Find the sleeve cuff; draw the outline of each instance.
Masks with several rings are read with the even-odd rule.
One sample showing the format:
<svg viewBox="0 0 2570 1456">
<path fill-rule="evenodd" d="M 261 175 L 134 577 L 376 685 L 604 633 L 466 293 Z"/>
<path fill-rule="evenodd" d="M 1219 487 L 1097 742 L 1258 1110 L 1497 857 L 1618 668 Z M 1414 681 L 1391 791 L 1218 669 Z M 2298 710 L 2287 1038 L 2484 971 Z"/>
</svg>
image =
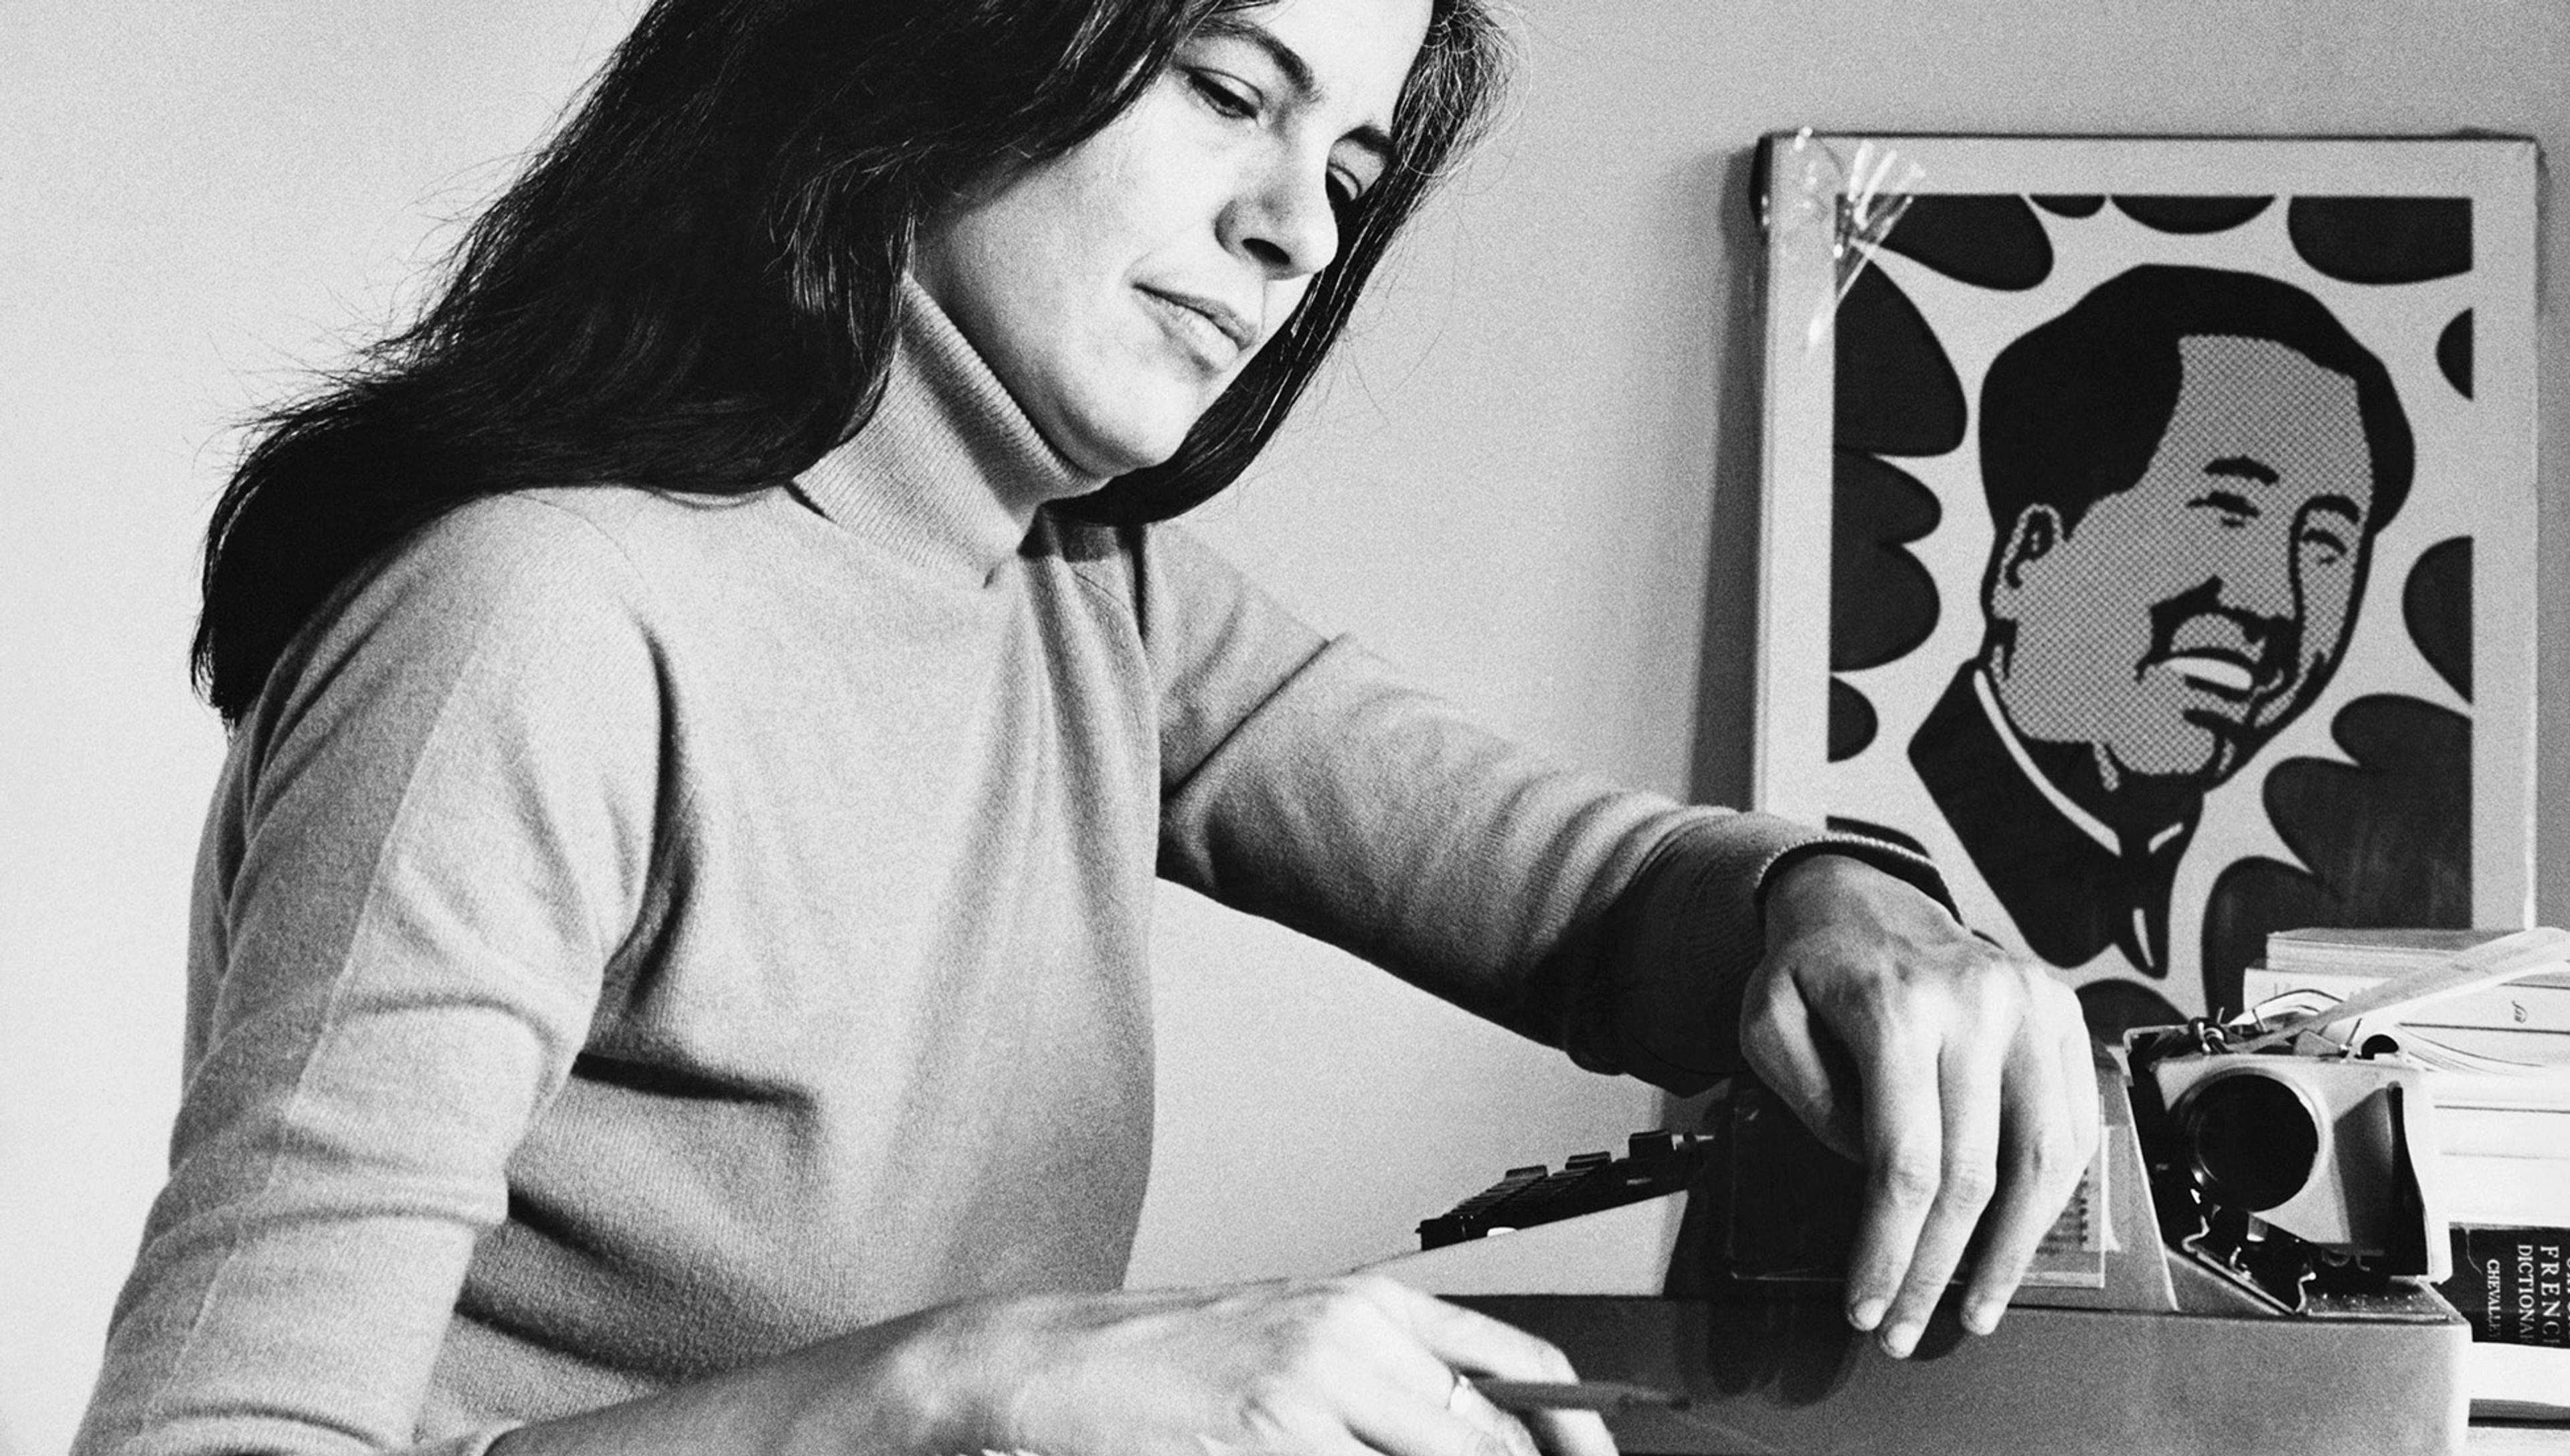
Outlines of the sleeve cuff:
<svg viewBox="0 0 2570 1456">
<path fill-rule="evenodd" d="M 1913 886 L 1932 899 L 1959 919 L 1959 913 L 1939 871 L 1923 856 L 1876 839 L 1842 833 L 1820 834 L 1777 855 L 1763 870 L 1755 897 L 1762 907 L 1768 888 L 1784 870 L 1816 855 L 1835 854 L 1854 858 Z"/>
<path fill-rule="evenodd" d="M 1763 898 L 1779 872 L 1816 854 L 1846 854 L 1909 883 L 1953 911 L 1951 896 L 1932 864 L 1915 853 L 1860 836 L 1828 832 L 1763 815 L 1739 814 L 1706 820 L 1673 834 L 1646 863 L 1613 912 L 1619 923 L 1614 941 L 1610 1048 L 1591 1063 L 1645 1079 L 1679 1096 L 1693 1095 L 1744 1066 L 1738 1023 L 1748 978 L 1765 954 Z"/>
</svg>

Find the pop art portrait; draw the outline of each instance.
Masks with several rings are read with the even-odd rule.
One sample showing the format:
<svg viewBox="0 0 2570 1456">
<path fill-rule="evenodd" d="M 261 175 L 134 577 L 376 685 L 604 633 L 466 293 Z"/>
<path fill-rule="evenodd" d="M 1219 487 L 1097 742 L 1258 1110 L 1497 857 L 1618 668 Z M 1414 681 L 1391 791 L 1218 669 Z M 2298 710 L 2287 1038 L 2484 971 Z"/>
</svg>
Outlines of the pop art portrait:
<svg viewBox="0 0 2570 1456">
<path fill-rule="evenodd" d="M 2072 981 L 2099 1030 L 2240 1008 L 2241 977 L 2273 930 L 2306 925 L 2517 925 L 2528 918 L 2532 665 L 2532 149 L 2519 144 L 1994 141 L 1895 138 L 1770 144 L 1770 402 L 1759 782 L 1761 804 L 1926 851 L 1943 868 L 1965 920 Z M 1895 155 L 1909 186 L 1869 196 Z"/>
</svg>

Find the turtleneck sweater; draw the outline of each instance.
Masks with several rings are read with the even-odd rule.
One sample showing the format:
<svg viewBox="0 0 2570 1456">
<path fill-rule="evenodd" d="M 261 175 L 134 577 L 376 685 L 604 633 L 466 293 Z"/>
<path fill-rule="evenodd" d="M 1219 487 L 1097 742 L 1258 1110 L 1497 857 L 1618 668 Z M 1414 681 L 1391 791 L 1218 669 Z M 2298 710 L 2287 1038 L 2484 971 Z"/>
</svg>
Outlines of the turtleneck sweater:
<svg viewBox="0 0 2570 1456">
<path fill-rule="evenodd" d="M 1152 1060 L 1145 955 L 1155 874 L 1331 941 L 1602 1071 L 1635 1071 L 1684 1090 L 1733 1058 L 1727 1023 L 1759 946 L 1756 891 L 1779 858 L 1824 841 L 1799 826 L 1618 791 L 1526 756 L 1403 685 L 1361 646 L 1317 635 L 1177 528 L 1083 529 L 1041 509 L 1098 486 L 1053 452 L 949 320 L 913 284 L 878 414 L 790 485 L 722 499 L 626 488 L 537 490 L 482 499 L 437 520 L 344 589 L 291 646 L 233 737 L 205 831 L 195 894 L 182 1113 L 77 1454 L 478 1452 L 509 1426 L 649 1393 L 923 1307 L 975 1295 L 1113 1288 L 1121 1281 L 1149 1166 Z"/>
</svg>

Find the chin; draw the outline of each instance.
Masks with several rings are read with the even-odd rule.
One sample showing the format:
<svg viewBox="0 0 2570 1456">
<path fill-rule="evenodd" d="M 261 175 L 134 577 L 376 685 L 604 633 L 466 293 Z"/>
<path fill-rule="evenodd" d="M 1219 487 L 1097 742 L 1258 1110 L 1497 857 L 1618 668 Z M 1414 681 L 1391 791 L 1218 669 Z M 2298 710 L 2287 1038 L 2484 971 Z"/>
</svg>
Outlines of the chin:
<svg viewBox="0 0 2570 1456">
<path fill-rule="evenodd" d="M 1174 457 L 1183 441 L 1183 436 L 1165 443 L 1156 441 L 1139 443 L 1129 441 L 1093 442 L 1076 451 L 1067 450 L 1062 453 L 1084 473 L 1102 478 L 1111 479 L 1162 465 Z"/>
<path fill-rule="evenodd" d="M 1068 429 L 1043 431 L 1058 451 L 1084 473 L 1110 478 L 1161 465 L 1174 458 L 1183 446 L 1200 410 L 1193 408 L 1169 408 L 1137 412 L 1129 410 L 1081 412 L 1068 422 Z"/>
<path fill-rule="evenodd" d="M 2219 727 L 2189 720 L 2168 724 L 2144 740 L 2106 744 L 2106 752 L 2122 775 L 2169 785 L 2209 787 L 2225 779 L 2242 757 L 2234 738 Z"/>
<path fill-rule="evenodd" d="M 2201 792 L 2208 792 L 2233 778 L 2255 749 L 2236 738 L 2219 738 L 2209 745 L 2198 758 L 2168 776 L 2173 781 Z"/>
</svg>

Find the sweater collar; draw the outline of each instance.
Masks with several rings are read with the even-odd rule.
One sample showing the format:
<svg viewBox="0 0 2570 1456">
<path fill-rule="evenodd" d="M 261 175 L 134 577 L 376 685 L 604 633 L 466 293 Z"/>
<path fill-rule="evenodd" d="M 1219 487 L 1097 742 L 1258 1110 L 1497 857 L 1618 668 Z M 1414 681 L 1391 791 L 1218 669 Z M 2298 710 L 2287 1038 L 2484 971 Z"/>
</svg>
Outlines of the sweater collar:
<svg viewBox="0 0 2570 1456">
<path fill-rule="evenodd" d="M 984 584 L 1018 551 L 1043 504 L 1095 491 L 1104 480 L 1084 474 L 1050 446 L 949 317 L 915 280 L 905 275 L 900 285 L 895 352 L 878 409 L 867 425 L 796 477 L 796 484 L 825 516 L 845 528 L 929 569 L 965 573 Z"/>
</svg>

